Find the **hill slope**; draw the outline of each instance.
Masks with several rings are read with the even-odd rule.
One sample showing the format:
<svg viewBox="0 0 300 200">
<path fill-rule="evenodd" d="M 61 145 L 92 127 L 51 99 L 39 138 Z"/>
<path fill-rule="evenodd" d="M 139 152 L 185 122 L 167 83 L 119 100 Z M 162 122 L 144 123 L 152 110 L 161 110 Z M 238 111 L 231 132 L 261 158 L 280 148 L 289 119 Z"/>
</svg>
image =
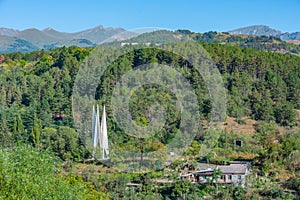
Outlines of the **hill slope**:
<svg viewBox="0 0 300 200">
<path fill-rule="evenodd" d="M 105 28 L 102 26 L 97 26 L 97 27 L 78 32 L 72 33 L 60 32 L 53 29 L 49 27 L 43 30 L 34 29 L 34 28 L 23 30 L 21 31 L 12 29 L 4 28 L 0 28 L 0 53 L 15 52 L 26 52 L 39 49 L 47 49 L 60 47 L 67 46 L 92 47 L 100 43 L 106 39 L 118 33 L 125 31 L 124 29 L 120 28 Z"/>
<path fill-rule="evenodd" d="M 300 40 L 300 32 L 288 33 L 284 33 L 278 30 L 273 29 L 268 26 L 262 25 L 252 25 L 254 26 L 249 26 L 233 30 L 229 31 L 227 31 L 231 34 L 253 35 L 260 36 L 273 36 L 279 38 L 283 40 Z"/>
<path fill-rule="evenodd" d="M 27 52 L 32 51 L 40 49 L 39 48 L 33 44 L 25 40 L 19 38 L 7 36 L 0 36 L 0 53 L 18 52 Z"/>
</svg>

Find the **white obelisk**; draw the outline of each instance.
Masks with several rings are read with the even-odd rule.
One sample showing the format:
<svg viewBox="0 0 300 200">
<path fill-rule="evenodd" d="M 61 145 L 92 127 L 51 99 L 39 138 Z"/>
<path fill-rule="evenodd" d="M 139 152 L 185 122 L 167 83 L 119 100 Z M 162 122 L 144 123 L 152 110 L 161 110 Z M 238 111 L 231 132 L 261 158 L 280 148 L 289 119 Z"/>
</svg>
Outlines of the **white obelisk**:
<svg viewBox="0 0 300 200">
<path fill-rule="evenodd" d="M 99 108 L 97 104 L 96 110 L 95 112 L 95 108 L 93 105 L 93 109 L 92 124 L 92 140 L 93 150 L 92 154 L 93 158 L 94 159 L 96 155 L 97 144 L 99 143 L 101 138 L 100 137 L 100 125 L 99 112 Z"/>
<path fill-rule="evenodd" d="M 103 111 L 102 116 L 100 130 L 100 149 L 102 149 L 102 159 L 108 158 L 109 151 L 108 148 L 108 144 L 107 127 L 106 119 L 105 104 L 103 107 Z"/>
</svg>

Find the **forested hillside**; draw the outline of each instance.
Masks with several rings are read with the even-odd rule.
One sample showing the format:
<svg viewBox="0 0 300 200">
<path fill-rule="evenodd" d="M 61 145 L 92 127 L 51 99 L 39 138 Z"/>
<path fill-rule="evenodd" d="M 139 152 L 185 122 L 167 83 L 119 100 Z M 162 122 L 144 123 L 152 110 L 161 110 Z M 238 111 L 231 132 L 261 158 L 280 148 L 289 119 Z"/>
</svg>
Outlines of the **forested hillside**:
<svg viewBox="0 0 300 200">
<path fill-rule="evenodd" d="M 271 36 L 266 36 L 246 35 L 230 34 L 227 32 L 219 32 L 211 31 L 203 33 L 195 33 L 188 30 L 182 30 L 180 29 L 174 32 L 173 31 L 161 30 L 142 34 L 127 41 L 130 42 L 149 43 L 163 44 L 171 42 L 175 42 L 184 41 L 189 38 L 195 41 L 199 41 L 204 43 L 223 44 L 240 47 L 244 47 L 273 52 L 276 52 L 286 54 L 300 55 L 300 47 L 298 43 L 293 44 L 275 37 Z"/>
<path fill-rule="evenodd" d="M 241 157 L 256 160 L 258 172 L 268 176 L 272 172 L 272 168 L 292 171 L 291 180 L 296 181 L 295 177 L 299 176 L 299 140 L 296 136 L 298 123 L 297 118 L 297 112 L 300 108 L 300 57 L 293 55 L 262 51 L 251 48 L 246 48 L 237 41 L 242 40 L 249 40 L 254 38 L 243 39 L 239 36 L 226 36 L 224 40 L 235 39 L 235 45 L 210 44 L 209 38 L 213 38 L 218 34 L 208 33 L 212 36 L 193 35 L 198 45 L 202 45 L 214 61 L 222 76 L 227 94 L 227 114 L 242 124 L 245 118 L 250 118 L 260 122 L 256 130 L 258 135 L 245 136 L 248 144 L 242 149 L 235 151 L 232 145 L 224 146 L 225 137 L 232 142 L 237 135 L 233 132 L 226 135 L 223 130 L 213 153 L 205 158 L 198 158 L 198 148 L 202 143 L 204 135 L 199 135 L 193 143 L 187 155 L 194 159 L 209 159 L 216 162 L 222 162 L 227 159 L 237 159 Z M 37 156 L 43 157 L 45 153 L 37 153 L 45 150 L 65 161 L 78 160 L 89 157 L 90 153 L 84 147 L 74 124 L 71 101 L 74 82 L 81 63 L 93 48 L 82 48 L 73 46 L 54 49 L 47 51 L 43 50 L 26 53 L 12 53 L 0 55 L 0 125 L 1 129 L 0 142 L 2 148 L 10 147 L 15 148 L 17 152 L 28 151 Z M 105 74 L 106 79 L 99 80 L 96 96 L 99 103 L 107 102 L 112 91 L 112 86 L 125 71 L 142 64 L 156 62 L 182 69 L 183 74 L 192 84 L 197 96 L 201 114 L 201 124 L 210 119 L 210 100 L 202 78 L 192 71 L 190 66 L 175 55 L 166 53 L 159 49 L 144 47 L 121 57 L 111 65 Z M 106 175 L 100 174 L 99 180 L 93 180 L 85 173 L 85 180 L 93 183 L 96 189 L 103 191 L 118 199 L 126 199 L 126 195 L 130 195 L 135 198 L 152 197 L 158 192 L 161 199 L 164 195 L 170 198 L 175 199 L 181 195 L 180 188 L 185 187 L 198 198 L 205 193 L 214 192 L 212 186 L 202 188 L 179 182 L 170 187 L 157 189 L 147 180 L 156 176 L 131 177 L 124 180 L 117 175 Z M 130 106 L 134 114 L 132 119 L 141 124 L 149 124 L 147 109 L 155 100 L 163 103 L 168 111 L 167 122 L 170 126 L 162 130 L 163 134 L 151 144 L 145 144 L 145 149 L 150 152 L 167 144 L 181 120 L 176 106 L 172 102 L 173 95 L 165 88 L 154 87 L 148 88 L 146 86 L 136 91 L 132 98 Z M 0 183 L 5 185 L 10 184 L 7 178 L 3 178 L 1 174 L 11 173 L 6 166 L 11 165 L 7 159 L 15 156 L 11 151 L 3 149 L 3 156 L 0 161 Z M 122 141 L 122 147 L 135 150 L 137 146 L 131 138 L 122 136 L 122 132 L 115 125 L 109 127 L 109 133 L 120 131 L 117 141 Z M 144 184 L 140 193 L 135 194 L 124 190 L 125 186 L 117 185 L 123 182 L 134 180 Z M 77 192 L 81 179 L 73 182 L 69 179 L 56 178 L 50 181 L 58 182 L 58 187 L 69 187 L 69 182 L 76 183 L 73 190 Z M 110 115 L 110 108 L 107 104 L 108 124 L 115 124 Z M 237 188 L 242 191 L 231 190 L 238 195 L 249 194 L 243 189 Z M 265 197 L 278 194 L 266 194 L 260 190 L 254 192 Z M 285 131 L 280 135 L 276 133 L 276 127 L 283 127 Z M 21 144 L 29 144 L 37 150 L 30 147 L 14 147 Z M 260 43 L 263 50 L 271 48 L 264 43 Z M 279 198 L 287 197 L 281 188 Z M 107 197 L 103 194 L 95 192 L 95 196 Z M 286 163 L 286 158 L 291 158 L 291 162 Z M 116 190 L 121 187 L 123 193 Z M 250 148 L 254 143 L 257 147 Z M 259 40 L 264 37 L 254 37 Z M 260 187 L 258 181 L 255 187 Z M 162 48 L 169 46 L 162 44 Z M 274 139 L 279 142 L 273 144 Z M 94 192 L 94 188 L 87 188 L 89 189 Z M 18 191 L 13 191 L 17 195 Z"/>
<path fill-rule="evenodd" d="M 227 44 L 232 46 L 243 47 L 252 48 L 260 50 L 275 52 L 279 52 L 279 53 L 299 55 L 300 50 L 300 46 L 295 44 L 292 44 L 272 36 L 268 37 L 269 36 L 257 36 L 235 35 L 229 34 L 226 32 L 221 33 L 213 32 L 206 32 L 208 33 L 200 34 L 192 34 L 192 36 L 196 40 L 204 42 L 214 43 Z"/>
</svg>

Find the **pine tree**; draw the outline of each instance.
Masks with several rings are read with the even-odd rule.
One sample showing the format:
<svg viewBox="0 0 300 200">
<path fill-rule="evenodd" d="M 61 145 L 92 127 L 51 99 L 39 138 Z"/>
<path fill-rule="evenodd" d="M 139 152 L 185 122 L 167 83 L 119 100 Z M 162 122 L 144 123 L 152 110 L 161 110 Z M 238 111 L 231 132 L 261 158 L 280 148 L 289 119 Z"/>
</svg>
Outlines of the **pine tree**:
<svg viewBox="0 0 300 200">
<path fill-rule="evenodd" d="M 284 126 L 294 126 L 296 123 L 296 113 L 293 109 L 293 105 L 290 102 L 284 101 L 280 102 L 278 102 L 275 107 L 275 116 L 276 122 Z"/>
<path fill-rule="evenodd" d="M 37 149 L 40 149 L 40 138 L 42 127 L 42 122 L 41 120 L 37 118 L 36 114 L 34 114 L 34 119 L 33 126 L 30 137 L 33 144 Z"/>
<path fill-rule="evenodd" d="M 7 126 L 6 114 L 3 111 L 1 114 L 0 131 L 0 142 L 2 147 L 7 147 L 12 146 L 13 143 L 11 135 Z"/>
<path fill-rule="evenodd" d="M 13 139 L 18 142 L 27 142 L 28 138 L 26 134 L 26 132 L 25 128 L 23 124 L 23 121 L 20 115 L 16 115 L 18 116 L 15 116 L 14 120 L 13 133 Z"/>
</svg>

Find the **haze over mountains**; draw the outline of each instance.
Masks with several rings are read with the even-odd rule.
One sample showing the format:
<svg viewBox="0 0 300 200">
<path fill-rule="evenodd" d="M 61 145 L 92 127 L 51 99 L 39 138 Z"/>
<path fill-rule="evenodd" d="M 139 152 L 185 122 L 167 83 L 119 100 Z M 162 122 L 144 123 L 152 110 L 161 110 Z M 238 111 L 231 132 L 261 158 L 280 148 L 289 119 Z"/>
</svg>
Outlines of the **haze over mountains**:
<svg viewBox="0 0 300 200">
<path fill-rule="evenodd" d="M 64 46 L 71 46 L 73 45 L 83 47 L 89 47 L 94 46 L 100 43 L 106 39 L 118 33 L 125 31 L 124 29 L 120 28 L 105 28 L 102 26 L 97 26 L 97 27 L 89 29 L 74 33 L 59 32 L 51 28 L 40 30 L 34 28 L 28 29 L 21 31 L 13 29 L 4 28 L 0 28 L 0 52 L 4 53 L 17 51 L 24 52 L 36 50 L 41 49 L 47 49 L 59 47 Z"/>
<path fill-rule="evenodd" d="M 0 28 L 0 53 L 17 52 L 25 52 L 42 49 L 47 49 L 73 45 L 81 47 L 90 47 L 95 46 L 114 35 L 126 31 L 121 28 L 105 28 L 102 26 L 97 26 L 97 27 L 73 33 L 61 32 L 55 30 L 50 27 L 42 30 L 40 30 L 33 28 L 27 29 L 22 31 L 8 28 Z M 300 40 L 300 32 L 290 33 L 284 33 L 282 32 L 263 25 L 254 25 L 256 26 L 251 26 L 233 30 L 228 32 L 231 34 L 256 35 L 260 35 L 273 36 L 279 38 L 283 40 Z"/>
</svg>

